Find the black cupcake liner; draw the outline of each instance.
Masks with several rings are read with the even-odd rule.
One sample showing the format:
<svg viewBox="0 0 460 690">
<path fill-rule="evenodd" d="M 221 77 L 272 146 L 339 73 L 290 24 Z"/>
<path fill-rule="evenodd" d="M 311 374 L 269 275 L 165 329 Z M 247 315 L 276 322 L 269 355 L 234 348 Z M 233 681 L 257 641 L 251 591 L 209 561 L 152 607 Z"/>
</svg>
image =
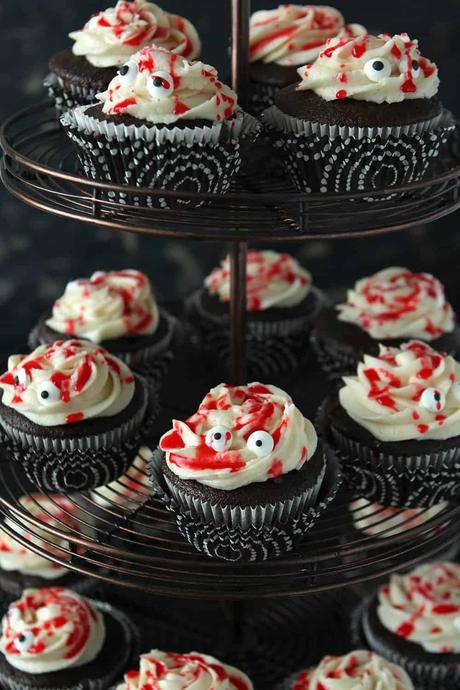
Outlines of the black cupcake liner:
<svg viewBox="0 0 460 690">
<path fill-rule="evenodd" d="M 309 494 L 301 495 L 294 499 L 282 501 L 274 505 L 261 505 L 253 508 L 225 507 L 211 504 L 190 496 L 178 490 L 173 491 L 170 483 L 166 481 L 162 470 L 163 454 L 160 450 L 154 453 L 150 466 L 150 478 L 157 496 L 175 516 L 178 529 L 184 537 L 194 548 L 210 557 L 231 562 L 251 562 L 276 558 L 295 549 L 298 543 L 315 524 L 323 512 L 335 498 L 341 483 L 341 475 L 338 462 L 332 449 L 325 454 L 326 472 L 318 481 Z M 315 501 L 317 505 L 309 505 L 309 501 Z"/>
<path fill-rule="evenodd" d="M 152 126 L 134 127 L 115 126 L 111 123 L 97 120 L 85 115 L 85 107 L 65 114 L 60 120 L 68 136 L 75 146 L 84 174 L 92 180 L 112 182 L 117 184 L 187 193 L 191 192 L 223 194 L 229 191 L 231 180 L 239 172 L 242 162 L 242 144 L 256 139 L 259 133 L 259 125 L 255 119 L 241 111 L 231 120 L 207 127 L 182 129 L 170 129 Z M 205 203 L 191 200 L 172 200 L 166 197 L 111 192 L 103 193 L 105 200 L 126 205 L 156 207 L 165 209 L 179 207 L 198 207 Z"/>
<path fill-rule="evenodd" d="M 356 370 L 358 359 L 350 348 L 330 341 L 326 341 L 320 338 L 314 328 L 310 337 L 310 341 L 322 369 L 326 374 L 330 380 L 334 382 L 340 380 L 345 376 L 355 374 Z"/>
<path fill-rule="evenodd" d="M 119 609 L 115 608 L 106 602 L 90 600 L 92 605 L 106 617 L 112 617 L 117 625 L 122 628 L 125 638 L 126 645 L 116 653 L 113 659 L 111 671 L 104 676 L 97 678 L 86 678 L 85 666 L 81 667 L 82 679 L 76 684 L 64 684 L 60 682 L 59 686 L 51 684 L 46 685 L 40 681 L 40 675 L 30 675 L 30 683 L 24 682 L 25 674 L 21 672 L 19 678 L 14 677 L 15 668 L 10 676 L 4 672 L 0 672 L 0 682 L 3 690 L 52 690 L 107 690 L 122 677 L 127 665 L 132 662 L 140 650 L 140 634 L 138 629 L 127 615 Z M 46 677 L 53 676 L 49 672 Z M 59 675 L 65 672 L 59 670 Z"/>
<path fill-rule="evenodd" d="M 255 116 L 259 116 L 268 108 L 273 105 L 275 96 L 279 91 L 283 87 L 272 84 L 251 80 L 249 88 L 249 93 L 248 112 Z"/>
<path fill-rule="evenodd" d="M 29 575 L 23 574 L 17 571 L 10 571 L 0 570 L 0 590 L 11 598 L 20 597 L 24 589 L 32 588 L 51 587 L 64 587 L 70 589 L 80 594 L 89 595 L 95 588 L 95 582 L 91 578 L 85 577 L 69 570 L 58 578 L 52 579 L 47 579 L 34 575 Z"/>
<path fill-rule="evenodd" d="M 54 73 L 49 73 L 44 81 L 45 88 L 47 88 L 49 96 L 54 100 L 58 115 L 62 114 L 76 107 L 87 105 L 97 102 L 95 97 L 100 89 L 92 89 L 88 86 L 66 82 Z"/>
</svg>

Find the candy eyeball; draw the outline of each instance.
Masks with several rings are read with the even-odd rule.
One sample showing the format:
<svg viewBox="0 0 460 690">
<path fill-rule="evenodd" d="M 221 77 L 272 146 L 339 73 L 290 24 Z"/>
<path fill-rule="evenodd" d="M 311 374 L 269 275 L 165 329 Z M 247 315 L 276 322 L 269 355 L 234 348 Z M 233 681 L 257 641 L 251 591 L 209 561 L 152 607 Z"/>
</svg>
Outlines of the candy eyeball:
<svg viewBox="0 0 460 690">
<path fill-rule="evenodd" d="M 454 397 L 455 401 L 460 403 L 460 383 L 459 381 L 455 381 L 452 385 L 451 389 L 453 397 Z"/>
<path fill-rule="evenodd" d="M 37 388 L 37 394 L 39 401 L 46 405 L 50 405 L 55 403 L 60 400 L 60 390 L 50 381 L 43 381 Z"/>
<path fill-rule="evenodd" d="M 400 65 L 400 69 L 401 73 L 406 73 L 410 72 L 411 76 L 416 79 L 421 75 L 421 69 L 419 61 L 415 58 L 411 60 L 411 64 L 407 56 L 404 56 L 401 61 Z"/>
<path fill-rule="evenodd" d="M 258 457 L 262 457 L 271 453 L 274 447 L 274 439 L 268 432 L 264 431 L 257 431 L 252 433 L 249 437 L 247 441 L 247 448 L 252 452 Z"/>
<path fill-rule="evenodd" d="M 168 72 L 162 71 L 157 71 L 147 80 L 147 90 L 152 97 L 157 99 L 166 98 L 172 94 L 174 90 L 174 84 L 173 77 Z"/>
<path fill-rule="evenodd" d="M 27 370 L 22 367 L 19 367 L 15 375 L 14 379 L 17 386 L 27 387 L 29 385 L 30 381 L 30 376 L 27 371 Z"/>
<path fill-rule="evenodd" d="M 439 412 L 445 407 L 446 403 L 446 397 L 444 393 L 438 389 L 434 388 L 427 388 L 423 393 L 420 399 L 420 402 L 423 407 L 429 411 L 434 412 Z"/>
<path fill-rule="evenodd" d="M 383 58 L 374 58 L 366 62 L 364 66 L 364 72 L 367 77 L 372 81 L 377 82 L 389 77 L 392 72 L 391 64 L 387 59 Z"/>
<path fill-rule="evenodd" d="M 118 70 L 118 74 L 120 82 L 123 86 L 129 86 L 133 85 L 139 73 L 139 69 L 137 63 L 131 60 L 126 63 Z"/>
<path fill-rule="evenodd" d="M 35 637 L 31 630 L 25 630 L 14 638 L 14 645 L 17 650 L 21 653 L 28 652 L 35 642 Z"/>
<path fill-rule="evenodd" d="M 232 433 L 227 427 L 223 426 L 215 426 L 207 432 L 206 437 L 206 445 L 212 449 L 217 452 L 223 452 L 227 450 L 231 447 L 232 441 Z"/>
</svg>

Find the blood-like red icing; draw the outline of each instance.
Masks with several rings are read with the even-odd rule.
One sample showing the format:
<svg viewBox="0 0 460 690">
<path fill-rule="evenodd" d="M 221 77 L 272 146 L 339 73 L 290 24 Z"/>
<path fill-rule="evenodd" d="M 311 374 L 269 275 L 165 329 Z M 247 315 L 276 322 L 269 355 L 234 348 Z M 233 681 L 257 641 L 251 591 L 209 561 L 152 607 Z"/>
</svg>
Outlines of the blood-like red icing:
<svg viewBox="0 0 460 690">
<path fill-rule="evenodd" d="M 66 423 L 69 424 L 76 423 L 82 421 L 84 418 L 84 414 L 83 412 L 79 412 L 77 413 L 71 414 L 66 417 Z"/>
<path fill-rule="evenodd" d="M 282 462 L 279 458 L 275 458 L 268 472 L 268 476 L 271 478 L 275 478 L 281 476 L 283 473 L 283 466 Z"/>
<path fill-rule="evenodd" d="M 347 91 L 343 89 L 336 92 L 336 99 L 340 100 L 346 98 L 347 96 Z"/>
</svg>

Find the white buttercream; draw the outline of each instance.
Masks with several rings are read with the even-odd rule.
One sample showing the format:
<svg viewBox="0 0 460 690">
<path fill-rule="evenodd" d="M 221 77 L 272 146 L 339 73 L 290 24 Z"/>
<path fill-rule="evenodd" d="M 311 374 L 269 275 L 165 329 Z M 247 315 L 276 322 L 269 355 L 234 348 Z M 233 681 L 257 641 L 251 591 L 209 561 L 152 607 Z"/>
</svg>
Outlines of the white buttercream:
<svg viewBox="0 0 460 690">
<path fill-rule="evenodd" d="M 401 509 L 397 507 L 383 505 L 376 503 L 371 503 L 362 497 L 351 502 L 350 507 L 352 515 L 354 528 L 366 535 L 385 539 L 414 529 L 428 522 L 445 509 L 447 504 L 441 503 L 428 508 L 411 508 Z"/>
</svg>

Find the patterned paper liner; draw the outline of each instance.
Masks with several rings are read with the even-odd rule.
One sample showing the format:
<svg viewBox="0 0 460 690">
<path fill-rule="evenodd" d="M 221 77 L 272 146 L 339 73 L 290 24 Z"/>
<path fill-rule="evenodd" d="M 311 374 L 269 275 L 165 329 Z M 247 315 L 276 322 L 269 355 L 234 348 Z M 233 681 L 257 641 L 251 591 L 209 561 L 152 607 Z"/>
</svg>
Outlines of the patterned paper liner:
<svg viewBox="0 0 460 690">
<path fill-rule="evenodd" d="M 0 682 L 3 690 L 37 690 L 37 686 L 42 690 L 105 690 L 110 687 L 121 678 L 127 665 L 135 659 L 139 652 L 140 646 L 140 632 L 131 620 L 125 613 L 105 602 L 90 599 L 91 604 L 105 616 L 111 616 L 124 631 L 126 643 L 119 654 L 113 658 L 112 670 L 103 677 L 95 679 L 85 678 L 85 666 L 81 666 L 82 678 L 77 685 L 45 686 L 33 680 L 38 680 L 40 676 L 31 675 L 31 683 L 24 684 L 22 676 L 20 681 L 3 673 L 0 676 Z"/>
<path fill-rule="evenodd" d="M 333 344 L 320 338 L 314 328 L 310 337 L 310 341 L 322 369 L 331 381 L 341 380 L 343 376 L 352 375 L 356 372 L 357 360 L 351 348 L 337 343 Z"/>
<path fill-rule="evenodd" d="M 250 79 L 249 94 L 249 98 L 248 111 L 254 116 L 259 117 L 265 110 L 273 105 L 275 95 L 283 87 L 272 84 L 264 83 Z"/>
<path fill-rule="evenodd" d="M 62 116 L 61 123 L 75 146 L 85 175 L 90 179 L 128 185 L 181 192 L 226 193 L 229 189 L 232 178 L 239 172 L 242 161 L 242 144 L 256 139 L 260 131 L 260 124 L 254 118 L 238 109 L 232 119 L 200 127 L 173 128 L 151 125 L 116 125 L 108 120 L 101 121 L 86 114 L 89 105 L 66 113 Z M 122 204 L 167 208 L 178 206 L 197 207 L 204 203 L 191 200 L 172 200 L 165 197 L 108 192 L 106 197 Z"/>
<path fill-rule="evenodd" d="M 54 100 L 56 109 L 58 114 L 62 114 L 76 107 L 92 104 L 96 102 L 96 94 L 102 89 L 98 88 L 92 88 L 73 83 L 69 81 L 65 82 L 61 77 L 53 73 L 49 73 L 44 81 L 44 85 L 48 90 L 49 96 Z"/>
<path fill-rule="evenodd" d="M 446 111 L 436 118 L 419 123 L 399 127 L 377 128 L 355 128 L 321 124 L 302 120 L 284 114 L 274 105 L 264 112 L 262 118 L 273 145 L 282 158 L 286 170 L 296 188 L 304 192 L 346 192 L 376 190 L 421 181 L 433 168 L 434 162 L 452 143 L 457 130 L 451 114 Z M 383 201 L 382 197 L 368 196 L 363 201 Z M 395 197 L 390 194 L 385 198 Z"/>
<path fill-rule="evenodd" d="M 232 562 L 242 561 L 247 562 L 275 558 L 294 549 L 299 541 L 316 522 L 321 514 L 336 496 L 342 480 L 338 462 L 333 451 L 329 449 L 325 455 L 326 471 L 312 491 L 296 498 L 273 505 L 262 505 L 252 508 L 246 507 L 222 508 L 196 498 L 187 496 L 179 490 L 172 491 L 171 483 L 166 481 L 161 469 L 163 454 L 160 450 L 154 453 L 150 467 L 150 478 L 158 498 L 164 502 L 168 510 L 174 513 L 179 531 L 197 550 L 211 557 Z M 308 503 L 316 500 L 316 506 Z"/>
</svg>

